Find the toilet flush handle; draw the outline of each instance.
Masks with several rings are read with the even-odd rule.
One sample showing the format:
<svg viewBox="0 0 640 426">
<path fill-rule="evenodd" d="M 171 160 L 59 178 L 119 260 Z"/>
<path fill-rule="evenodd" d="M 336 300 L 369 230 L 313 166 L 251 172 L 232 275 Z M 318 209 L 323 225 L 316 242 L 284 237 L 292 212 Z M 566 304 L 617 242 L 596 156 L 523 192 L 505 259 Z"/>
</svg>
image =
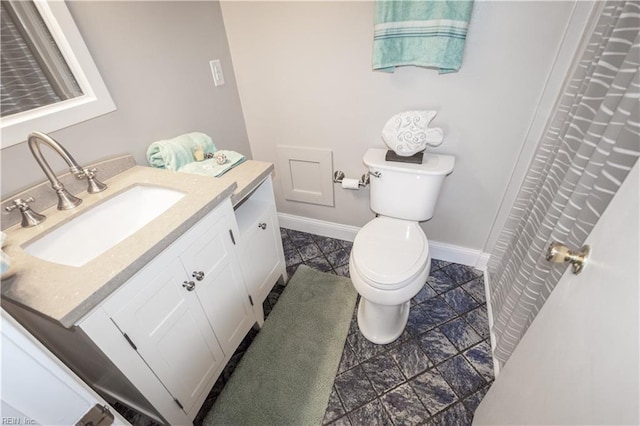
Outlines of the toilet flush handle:
<svg viewBox="0 0 640 426">
<path fill-rule="evenodd" d="M 377 178 L 381 177 L 381 172 L 377 171 L 374 170 L 374 171 L 369 172 L 369 175 Z"/>
</svg>

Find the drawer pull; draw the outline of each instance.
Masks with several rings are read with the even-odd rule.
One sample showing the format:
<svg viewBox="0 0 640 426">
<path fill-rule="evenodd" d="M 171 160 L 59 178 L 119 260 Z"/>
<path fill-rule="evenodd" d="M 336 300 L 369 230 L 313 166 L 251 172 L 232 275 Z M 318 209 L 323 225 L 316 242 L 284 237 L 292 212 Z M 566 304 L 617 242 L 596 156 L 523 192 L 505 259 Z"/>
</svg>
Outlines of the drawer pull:
<svg viewBox="0 0 640 426">
<path fill-rule="evenodd" d="M 261 228 L 263 230 L 265 230 L 267 226 L 268 225 L 264 222 L 260 223 L 259 222 L 258 227 Z"/>
<path fill-rule="evenodd" d="M 195 283 L 192 281 L 184 281 L 183 283 L 183 287 L 187 289 L 187 291 L 193 291 L 195 287 Z"/>
<path fill-rule="evenodd" d="M 198 281 L 202 281 L 205 275 L 206 274 L 202 271 L 195 271 L 192 273 L 192 277 L 196 279 Z"/>
</svg>

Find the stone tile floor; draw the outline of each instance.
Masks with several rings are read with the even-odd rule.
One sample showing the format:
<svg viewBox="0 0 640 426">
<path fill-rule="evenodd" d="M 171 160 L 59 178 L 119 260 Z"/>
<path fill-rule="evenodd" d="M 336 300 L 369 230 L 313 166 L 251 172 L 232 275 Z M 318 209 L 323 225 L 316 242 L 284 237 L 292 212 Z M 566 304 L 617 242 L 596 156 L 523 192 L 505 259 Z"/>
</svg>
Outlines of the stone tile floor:
<svg viewBox="0 0 640 426">
<path fill-rule="evenodd" d="M 388 345 L 374 345 L 364 338 L 358 329 L 354 314 L 323 423 L 333 425 L 409 425 L 422 424 L 445 425 L 467 425 L 471 423 L 473 413 L 493 381 L 493 369 L 489 340 L 489 333 L 482 272 L 466 266 L 432 259 L 431 272 L 422 290 L 414 297 L 406 330 L 398 340 Z M 348 261 L 352 243 L 287 229 L 281 228 L 281 233 L 289 278 L 302 263 L 325 272 L 348 276 Z M 241 344 L 216 383 L 193 424 L 200 425 L 257 332 L 252 330 Z M 269 314 L 285 287 L 277 284 L 264 303 L 265 315 Z M 154 423 L 124 408 L 117 408 L 136 425 L 153 425 Z"/>
</svg>

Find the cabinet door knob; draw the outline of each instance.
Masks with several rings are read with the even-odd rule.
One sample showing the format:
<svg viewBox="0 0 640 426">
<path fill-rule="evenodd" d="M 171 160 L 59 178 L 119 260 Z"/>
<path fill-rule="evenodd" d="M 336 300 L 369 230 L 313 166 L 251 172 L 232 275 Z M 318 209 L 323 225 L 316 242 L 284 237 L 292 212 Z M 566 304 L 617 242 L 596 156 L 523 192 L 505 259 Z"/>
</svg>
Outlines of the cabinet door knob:
<svg viewBox="0 0 640 426">
<path fill-rule="evenodd" d="M 192 277 L 196 279 L 197 281 L 201 281 L 204 279 L 205 273 L 202 271 L 195 271 L 192 273 Z"/>
<path fill-rule="evenodd" d="M 183 283 L 183 287 L 187 289 L 187 291 L 193 291 L 195 288 L 195 283 L 192 281 L 184 281 Z"/>
<path fill-rule="evenodd" d="M 262 229 L 263 230 L 265 230 L 267 226 L 268 225 L 264 222 L 262 222 L 258 224 L 258 227 Z"/>
</svg>

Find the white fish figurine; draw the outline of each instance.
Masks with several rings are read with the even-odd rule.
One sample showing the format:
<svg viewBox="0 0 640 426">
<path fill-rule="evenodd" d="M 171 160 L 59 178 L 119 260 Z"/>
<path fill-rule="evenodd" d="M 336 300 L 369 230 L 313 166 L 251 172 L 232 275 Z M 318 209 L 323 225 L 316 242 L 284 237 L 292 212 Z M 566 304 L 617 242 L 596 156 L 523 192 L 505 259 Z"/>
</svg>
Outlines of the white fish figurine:
<svg viewBox="0 0 640 426">
<path fill-rule="evenodd" d="M 445 138 L 441 128 L 429 128 L 428 125 L 438 113 L 435 111 L 407 111 L 397 114 L 390 118 L 382 129 L 382 137 L 386 145 L 399 156 L 411 156 L 425 149 L 427 145 L 432 146 L 437 146 L 441 144 Z"/>
</svg>

